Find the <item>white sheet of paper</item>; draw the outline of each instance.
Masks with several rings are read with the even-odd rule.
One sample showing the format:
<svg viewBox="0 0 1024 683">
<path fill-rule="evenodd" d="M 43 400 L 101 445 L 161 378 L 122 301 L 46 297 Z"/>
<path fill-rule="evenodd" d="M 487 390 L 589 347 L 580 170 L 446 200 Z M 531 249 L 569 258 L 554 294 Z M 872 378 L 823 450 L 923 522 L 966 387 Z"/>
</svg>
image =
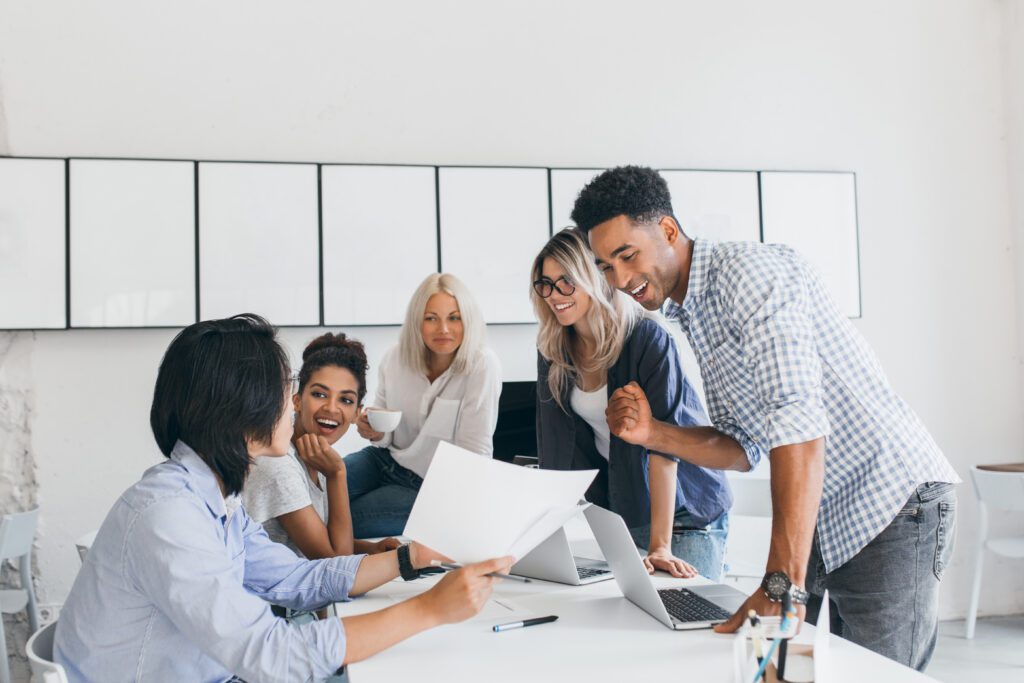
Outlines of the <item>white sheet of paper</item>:
<svg viewBox="0 0 1024 683">
<path fill-rule="evenodd" d="M 598 470 L 562 471 L 525 468 L 483 457 L 443 441 L 438 446 L 427 474 L 418 494 L 403 534 L 459 562 L 471 563 L 511 554 L 518 559 L 539 544 L 578 512 L 577 504 L 596 475 Z"/>
</svg>

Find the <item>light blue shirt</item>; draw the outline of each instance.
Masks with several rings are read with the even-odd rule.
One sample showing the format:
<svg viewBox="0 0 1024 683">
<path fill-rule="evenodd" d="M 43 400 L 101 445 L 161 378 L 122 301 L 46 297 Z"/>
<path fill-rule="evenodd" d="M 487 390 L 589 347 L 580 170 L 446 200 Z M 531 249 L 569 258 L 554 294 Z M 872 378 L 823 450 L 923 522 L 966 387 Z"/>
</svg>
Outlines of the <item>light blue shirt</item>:
<svg viewBox="0 0 1024 683">
<path fill-rule="evenodd" d="M 299 558 L 285 546 L 273 542 L 242 508 L 225 502 L 214 474 L 191 448 L 179 441 L 168 460 L 153 467 L 115 503 L 96 536 L 59 617 L 54 646 L 54 659 L 66 668 L 69 681 L 223 681 L 237 675 L 249 682 L 322 680 L 335 672 L 343 662 L 346 645 L 344 627 L 338 618 L 296 625 L 271 614 L 270 602 L 304 611 L 347 598 L 363 555 L 311 561 Z"/>
<path fill-rule="evenodd" d="M 835 304 L 816 272 L 794 251 L 786 246 L 751 243 L 718 243 L 694 241 L 687 292 L 682 306 L 670 301 L 665 314 L 678 321 L 686 333 L 700 363 L 710 417 L 716 429 L 740 442 L 752 466 L 777 447 L 825 438 L 824 482 L 816 529 L 827 572 L 840 567 L 887 527 L 921 483 L 961 481 L 916 414 L 892 389 L 872 349 Z"/>
</svg>

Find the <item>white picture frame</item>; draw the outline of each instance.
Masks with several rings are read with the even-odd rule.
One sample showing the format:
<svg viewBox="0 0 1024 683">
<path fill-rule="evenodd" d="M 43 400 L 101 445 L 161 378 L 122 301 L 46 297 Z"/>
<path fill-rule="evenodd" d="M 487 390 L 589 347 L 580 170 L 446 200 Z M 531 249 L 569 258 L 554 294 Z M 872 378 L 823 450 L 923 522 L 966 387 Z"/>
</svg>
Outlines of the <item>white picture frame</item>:
<svg viewBox="0 0 1024 683">
<path fill-rule="evenodd" d="M 324 323 L 328 325 L 401 325 L 408 302 L 416 288 L 428 274 L 438 272 L 436 171 L 434 167 L 394 166 L 324 165 L 322 169 L 321 190 L 323 229 L 323 270 Z"/>
<path fill-rule="evenodd" d="M 237 162 L 199 162 L 199 205 L 200 319 L 220 318 L 246 312 L 260 314 L 276 326 L 316 326 L 320 324 L 320 262 L 318 170 L 316 164 Z"/>
<path fill-rule="evenodd" d="M 71 159 L 70 163 L 70 227 L 71 327 L 181 327 L 196 321 L 195 208 L 195 163 L 187 161 L 159 161 Z"/>
<path fill-rule="evenodd" d="M 550 236 L 550 221 L 547 176 L 547 169 L 538 168 L 458 167 L 441 167 L 439 173 L 441 269 L 459 277 L 476 296 L 487 323 L 533 323 L 535 319 L 529 295 L 531 264 Z"/>
<path fill-rule="evenodd" d="M 63 159 L 1 158 L 0 163 L 0 293 L 0 329 L 8 330 L 31 329 L 63 329 L 67 327 L 66 163 Z"/>
</svg>

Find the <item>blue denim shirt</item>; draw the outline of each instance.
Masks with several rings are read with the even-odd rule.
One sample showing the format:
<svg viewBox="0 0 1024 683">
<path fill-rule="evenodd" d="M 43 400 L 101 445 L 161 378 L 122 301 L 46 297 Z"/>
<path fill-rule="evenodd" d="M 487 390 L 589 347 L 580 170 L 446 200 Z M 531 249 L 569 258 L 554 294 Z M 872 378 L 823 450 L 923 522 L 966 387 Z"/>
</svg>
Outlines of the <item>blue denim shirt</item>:
<svg viewBox="0 0 1024 683">
<path fill-rule="evenodd" d="M 313 561 L 301 559 L 284 546 L 271 541 L 259 524 L 251 520 L 242 507 L 230 511 L 212 471 L 191 448 L 179 441 L 168 460 L 153 467 L 119 498 L 103 522 L 59 617 L 54 646 L 54 659 L 66 668 L 69 681 L 223 681 L 236 674 L 249 682 L 323 680 L 342 665 L 346 645 L 343 624 L 337 618 L 297 625 L 271 615 L 269 602 L 299 609 L 312 609 L 347 598 L 363 556 L 339 557 Z"/>
<path fill-rule="evenodd" d="M 649 451 L 642 447 L 632 445 L 612 435 L 607 462 L 597 451 L 592 428 L 570 409 L 571 385 L 563 390 L 561 409 L 551 395 L 548 385 L 549 362 L 538 353 L 537 410 L 537 432 L 539 464 L 544 469 L 599 469 L 599 474 L 587 493 L 587 500 L 607 508 L 622 516 L 630 529 L 650 524 L 650 494 L 648 476 Z M 647 318 L 639 322 L 625 343 L 617 361 L 607 372 L 608 397 L 617 389 L 635 380 L 645 392 L 655 419 L 682 426 L 705 425 L 710 424 L 694 389 L 683 373 L 677 348 L 670 334 L 655 321 Z M 675 501 L 675 511 L 687 510 L 698 525 L 705 526 L 732 506 L 732 496 L 723 472 L 699 467 L 679 460 Z"/>
</svg>

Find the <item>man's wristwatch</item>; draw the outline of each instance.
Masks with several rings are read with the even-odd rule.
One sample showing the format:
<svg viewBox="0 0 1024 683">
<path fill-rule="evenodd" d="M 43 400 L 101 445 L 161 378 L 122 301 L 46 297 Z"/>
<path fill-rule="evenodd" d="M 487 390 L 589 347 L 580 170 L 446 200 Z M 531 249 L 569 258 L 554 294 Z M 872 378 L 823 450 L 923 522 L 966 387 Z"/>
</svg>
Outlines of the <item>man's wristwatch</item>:
<svg viewBox="0 0 1024 683">
<path fill-rule="evenodd" d="M 777 571 L 766 574 L 761 585 L 767 597 L 774 602 L 781 602 L 784 594 L 788 593 L 793 603 L 797 604 L 806 605 L 809 597 L 809 593 L 801 588 L 793 584 L 788 575 L 781 571 Z"/>
<path fill-rule="evenodd" d="M 397 549 L 397 557 L 401 577 L 406 581 L 410 581 L 419 578 L 420 572 L 414 568 L 411 560 L 409 544 L 402 544 Z"/>
</svg>

